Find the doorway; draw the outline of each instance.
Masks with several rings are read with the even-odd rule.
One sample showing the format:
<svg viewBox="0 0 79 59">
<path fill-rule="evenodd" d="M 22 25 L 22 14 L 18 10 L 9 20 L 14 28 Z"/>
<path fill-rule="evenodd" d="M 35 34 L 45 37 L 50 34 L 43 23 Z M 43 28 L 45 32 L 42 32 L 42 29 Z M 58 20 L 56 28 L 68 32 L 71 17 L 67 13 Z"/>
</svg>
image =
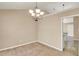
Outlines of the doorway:
<svg viewBox="0 0 79 59">
<path fill-rule="evenodd" d="M 62 20 L 62 33 L 63 47 L 63 51 L 66 51 L 73 54 L 74 55 L 78 55 L 79 50 L 78 49 L 78 43 L 79 39 L 78 41 L 79 34 L 78 33 L 78 29 L 79 25 L 78 27 L 78 21 L 79 19 L 78 18 L 79 16 L 65 16 L 67 17 L 63 17 Z"/>
</svg>

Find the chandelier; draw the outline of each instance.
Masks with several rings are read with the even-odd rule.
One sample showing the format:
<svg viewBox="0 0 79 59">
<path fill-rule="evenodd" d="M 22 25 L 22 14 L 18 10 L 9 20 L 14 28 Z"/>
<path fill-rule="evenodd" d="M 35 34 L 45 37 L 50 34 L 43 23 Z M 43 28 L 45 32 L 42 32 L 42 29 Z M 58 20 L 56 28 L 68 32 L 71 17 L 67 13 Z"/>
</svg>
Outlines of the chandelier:
<svg viewBox="0 0 79 59">
<path fill-rule="evenodd" d="M 36 20 L 34 21 L 38 21 L 39 18 L 44 15 L 44 11 L 43 11 L 37 7 L 37 3 L 36 1 L 36 5 L 34 9 L 29 9 L 29 12 L 31 16 Z"/>
</svg>

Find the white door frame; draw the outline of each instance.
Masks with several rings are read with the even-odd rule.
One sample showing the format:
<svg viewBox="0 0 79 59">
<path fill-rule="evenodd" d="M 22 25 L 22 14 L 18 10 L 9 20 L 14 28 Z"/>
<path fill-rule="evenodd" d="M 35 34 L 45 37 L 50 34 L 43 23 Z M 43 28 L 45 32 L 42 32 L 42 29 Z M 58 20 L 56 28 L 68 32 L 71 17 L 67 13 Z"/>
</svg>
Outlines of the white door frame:
<svg viewBox="0 0 79 59">
<path fill-rule="evenodd" d="M 64 45 L 63 34 L 63 17 L 59 18 L 61 19 L 61 46 L 63 52 L 64 49 Z"/>
<path fill-rule="evenodd" d="M 79 14 L 75 14 L 75 15 L 66 16 L 60 17 L 61 23 L 61 44 L 62 52 L 64 49 L 64 44 L 63 33 L 63 18 L 66 17 L 70 17 L 79 16 Z"/>
</svg>

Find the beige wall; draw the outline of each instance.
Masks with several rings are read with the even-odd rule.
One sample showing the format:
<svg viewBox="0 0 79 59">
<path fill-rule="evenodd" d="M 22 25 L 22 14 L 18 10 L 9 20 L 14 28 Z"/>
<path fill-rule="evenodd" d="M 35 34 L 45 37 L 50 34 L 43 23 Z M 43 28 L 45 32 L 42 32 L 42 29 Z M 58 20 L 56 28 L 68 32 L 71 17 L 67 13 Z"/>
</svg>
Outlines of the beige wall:
<svg viewBox="0 0 79 59">
<path fill-rule="evenodd" d="M 36 41 L 38 37 L 38 40 L 38 41 L 43 42 L 49 45 L 50 46 L 51 46 L 60 50 L 62 50 L 62 46 L 61 33 L 61 20 L 60 18 L 64 16 L 68 16 L 72 15 L 79 14 L 79 9 L 75 9 L 61 13 L 52 15 L 52 14 L 47 16 L 43 18 L 38 22 L 40 23 L 36 25 L 36 24 L 32 18 L 31 20 L 31 16 L 30 18 L 28 14 L 25 10 L 0 10 L 0 49 L 1 49 L 13 46 L 19 45 L 30 42 L 35 41 Z"/>
<path fill-rule="evenodd" d="M 39 34 L 38 38 L 39 36 L 39 41 L 47 44 L 50 46 L 54 46 L 53 47 L 58 49 L 61 50 L 62 50 L 63 44 L 62 46 L 61 32 L 61 17 L 69 16 L 79 14 L 79 9 L 78 8 L 76 9 L 70 10 L 65 12 L 59 13 L 55 15 L 51 15 L 53 14 L 47 16 L 40 20 L 39 25 Z"/>
<path fill-rule="evenodd" d="M 75 17 L 74 18 L 74 37 L 75 39 L 79 39 L 79 16 Z"/>
<path fill-rule="evenodd" d="M 60 22 L 58 15 L 49 15 L 51 16 L 47 16 L 43 18 L 43 19 L 39 21 L 39 37 L 38 35 L 39 39 L 37 39 L 41 42 L 48 44 L 49 46 L 59 49 L 60 51 L 62 47 L 61 46 L 61 33 L 60 35 L 61 31 L 61 27 L 60 29 L 61 24 L 61 20 Z"/>
<path fill-rule="evenodd" d="M 29 17 L 28 13 L 24 10 L 0 10 L 0 49 L 6 48 L 19 45 L 34 41 L 36 41 L 36 24 L 32 18 L 30 17 Z"/>
</svg>

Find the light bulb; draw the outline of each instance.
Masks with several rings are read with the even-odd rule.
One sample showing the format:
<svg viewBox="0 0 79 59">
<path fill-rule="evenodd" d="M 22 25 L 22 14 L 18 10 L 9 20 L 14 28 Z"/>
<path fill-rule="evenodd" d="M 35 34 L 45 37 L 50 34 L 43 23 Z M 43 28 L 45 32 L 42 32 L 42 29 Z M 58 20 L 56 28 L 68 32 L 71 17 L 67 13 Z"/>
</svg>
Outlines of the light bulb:
<svg viewBox="0 0 79 59">
<path fill-rule="evenodd" d="M 31 16 L 35 16 L 35 13 L 32 13 Z"/>
<path fill-rule="evenodd" d="M 44 15 L 44 12 L 40 12 L 40 15 Z"/>
<path fill-rule="evenodd" d="M 36 17 L 39 17 L 40 15 L 41 14 L 37 14 Z"/>
<path fill-rule="evenodd" d="M 29 12 L 29 13 L 33 13 L 34 11 L 30 9 Z"/>
<path fill-rule="evenodd" d="M 36 13 L 40 13 L 40 9 L 36 9 L 36 11 L 35 9 Z"/>
</svg>

